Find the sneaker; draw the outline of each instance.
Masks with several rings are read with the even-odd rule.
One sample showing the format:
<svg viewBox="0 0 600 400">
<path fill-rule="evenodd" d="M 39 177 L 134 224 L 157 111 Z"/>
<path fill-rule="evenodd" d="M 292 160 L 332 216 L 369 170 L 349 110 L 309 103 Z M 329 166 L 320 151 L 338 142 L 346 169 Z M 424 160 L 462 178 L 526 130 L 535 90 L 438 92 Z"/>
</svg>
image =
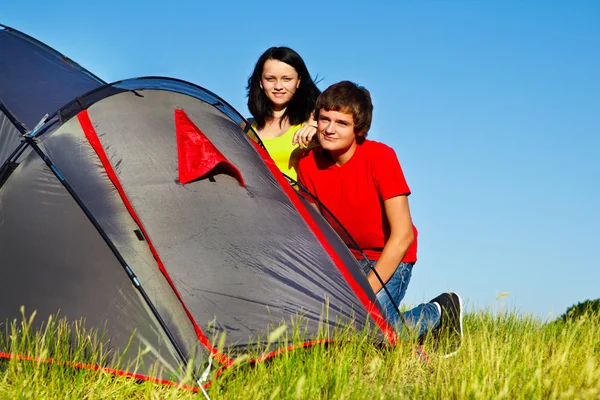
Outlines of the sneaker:
<svg viewBox="0 0 600 400">
<path fill-rule="evenodd" d="M 462 321 L 463 317 L 462 308 L 462 301 L 459 295 L 455 293 L 443 293 L 430 301 L 430 303 L 437 303 L 441 310 L 439 326 L 430 332 L 434 340 L 434 347 L 438 350 L 444 353 L 444 357 L 451 357 L 457 353 L 462 341 L 463 334 Z"/>
</svg>

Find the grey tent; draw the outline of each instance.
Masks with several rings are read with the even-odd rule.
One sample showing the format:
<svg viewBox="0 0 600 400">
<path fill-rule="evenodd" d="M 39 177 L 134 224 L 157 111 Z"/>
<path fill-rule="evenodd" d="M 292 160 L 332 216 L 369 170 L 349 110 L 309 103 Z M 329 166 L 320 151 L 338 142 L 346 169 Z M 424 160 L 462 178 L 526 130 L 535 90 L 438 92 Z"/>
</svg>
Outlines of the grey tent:
<svg viewBox="0 0 600 400">
<path fill-rule="evenodd" d="M 269 332 L 280 323 L 302 322 L 307 346 L 318 338 L 323 326 L 351 325 L 360 330 L 370 326 L 376 341 L 396 340 L 393 331 L 382 317 L 375 296 L 351 253 L 327 222 L 287 182 L 265 151 L 242 130 L 245 120 L 218 96 L 200 87 L 174 79 L 148 77 L 104 85 L 80 95 L 51 115 L 40 129 L 19 138 L 20 151 L 0 149 L 0 153 L 11 155 L 2 164 L 13 166 L 0 185 L 0 311 L 0 324 L 20 316 L 20 306 L 37 311 L 37 322 L 57 312 L 72 322 L 84 317 L 87 327 L 103 331 L 106 345 L 117 354 L 129 349 L 151 349 L 139 363 L 137 352 L 129 350 L 117 373 L 178 382 L 189 361 L 200 372 L 211 359 L 226 368 L 251 346 L 265 341 Z M 288 343 L 271 344 L 267 356 L 277 354 Z M 217 350 L 215 340 L 224 333 L 225 347 Z M 5 349 L 0 349 L 0 356 L 15 356 Z"/>
</svg>

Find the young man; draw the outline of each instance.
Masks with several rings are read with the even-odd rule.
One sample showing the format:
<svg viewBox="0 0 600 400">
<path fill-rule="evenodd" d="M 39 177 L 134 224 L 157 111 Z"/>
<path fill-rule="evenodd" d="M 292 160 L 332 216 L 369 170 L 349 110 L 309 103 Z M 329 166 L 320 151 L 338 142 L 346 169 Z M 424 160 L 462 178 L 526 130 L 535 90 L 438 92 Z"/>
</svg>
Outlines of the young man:
<svg viewBox="0 0 600 400">
<path fill-rule="evenodd" d="M 435 334 L 445 332 L 456 338 L 462 337 L 462 307 L 460 297 L 453 293 L 445 293 L 432 300 L 400 315 L 397 308 L 404 296 L 417 258 L 417 231 L 412 223 L 408 200 L 410 192 L 394 150 L 384 144 L 366 139 L 371 123 L 373 107 L 370 94 L 366 89 L 348 81 L 343 81 L 329 87 L 317 99 L 315 114 L 318 126 L 317 135 L 321 147 L 314 148 L 303 156 L 299 163 L 298 179 L 340 222 L 348 231 L 360 248 L 356 247 L 348 238 L 344 239 L 365 272 L 389 323 L 401 330 L 404 322 L 411 333 L 423 338 L 430 331 Z M 322 212 L 333 226 L 337 226 L 326 213 Z M 343 231 L 336 229 L 342 238 L 348 237 Z M 363 260 L 361 249 L 370 260 Z M 393 299 L 382 288 L 382 281 Z"/>
</svg>

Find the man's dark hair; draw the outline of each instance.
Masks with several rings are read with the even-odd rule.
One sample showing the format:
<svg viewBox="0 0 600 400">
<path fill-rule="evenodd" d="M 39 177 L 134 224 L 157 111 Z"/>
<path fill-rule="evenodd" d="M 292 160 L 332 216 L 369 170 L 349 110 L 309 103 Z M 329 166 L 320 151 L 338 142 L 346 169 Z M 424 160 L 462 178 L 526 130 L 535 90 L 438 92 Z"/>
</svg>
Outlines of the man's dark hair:
<svg viewBox="0 0 600 400">
<path fill-rule="evenodd" d="M 373 107 L 369 91 L 363 87 L 349 81 L 342 81 L 328 87 L 318 98 L 316 102 L 315 117 L 318 120 L 320 110 L 331 111 L 335 111 L 352 114 L 354 122 L 354 131 L 357 136 L 356 140 L 358 144 L 364 142 L 370 128 L 372 119 Z"/>
</svg>

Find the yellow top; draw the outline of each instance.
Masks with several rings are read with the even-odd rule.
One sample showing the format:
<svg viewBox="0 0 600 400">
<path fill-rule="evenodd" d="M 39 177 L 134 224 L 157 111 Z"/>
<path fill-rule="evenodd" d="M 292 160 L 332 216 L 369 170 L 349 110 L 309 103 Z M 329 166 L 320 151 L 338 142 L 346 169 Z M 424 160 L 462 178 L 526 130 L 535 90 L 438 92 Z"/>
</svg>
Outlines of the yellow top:
<svg viewBox="0 0 600 400">
<path fill-rule="evenodd" d="M 269 154 L 281 172 L 288 176 L 294 180 L 297 180 L 297 169 L 300 156 L 302 149 L 300 149 L 298 145 L 292 145 L 293 135 L 303 124 L 291 126 L 284 134 L 276 138 L 270 139 L 261 139 Z M 256 125 L 253 123 L 252 128 L 256 130 Z"/>
</svg>

